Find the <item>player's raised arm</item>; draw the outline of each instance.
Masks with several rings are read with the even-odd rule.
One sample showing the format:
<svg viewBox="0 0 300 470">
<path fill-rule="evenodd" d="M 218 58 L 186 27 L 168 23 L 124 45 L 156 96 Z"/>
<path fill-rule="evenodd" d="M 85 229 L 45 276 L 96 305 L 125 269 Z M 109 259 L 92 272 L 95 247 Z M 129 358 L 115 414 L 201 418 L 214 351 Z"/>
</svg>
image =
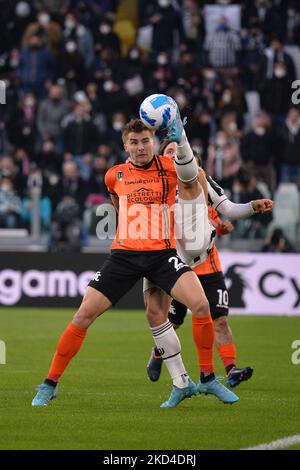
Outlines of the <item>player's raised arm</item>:
<svg viewBox="0 0 300 470">
<path fill-rule="evenodd" d="M 208 185 L 208 190 L 210 201 L 213 207 L 222 215 L 231 219 L 235 219 L 236 220 L 249 217 L 257 213 L 261 213 L 263 214 L 271 212 L 273 208 L 273 201 L 267 199 L 263 199 L 251 201 L 241 204 L 230 201 L 225 194 L 223 189 L 210 177 L 207 177 Z"/>
</svg>

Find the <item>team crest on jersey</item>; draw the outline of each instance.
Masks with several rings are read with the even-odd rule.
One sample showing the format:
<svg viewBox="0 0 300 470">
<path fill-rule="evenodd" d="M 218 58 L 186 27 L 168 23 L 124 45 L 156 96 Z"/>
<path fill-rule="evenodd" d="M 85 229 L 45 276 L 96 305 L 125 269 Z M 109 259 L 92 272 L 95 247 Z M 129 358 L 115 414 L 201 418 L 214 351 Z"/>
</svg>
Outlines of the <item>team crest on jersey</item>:
<svg viewBox="0 0 300 470">
<path fill-rule="evenodd" d="M 96 272 L 93 278 L 94 281 L 99 281 L 99 279 L 101 276 L 101 272 L 99 271 L 97 272 Z"/>
<path fill-rule="evenodd" d="M 168 177 L 168 174 L 166 170 L 159 170 L 158 173 L 158 177 Z"/>
<path fill-rule="evenodd" d="M 117 179 L 121 181 L 123 178 L 123 172 L 122 171 L 118 171 L 117 174 Z"/>
</svg>

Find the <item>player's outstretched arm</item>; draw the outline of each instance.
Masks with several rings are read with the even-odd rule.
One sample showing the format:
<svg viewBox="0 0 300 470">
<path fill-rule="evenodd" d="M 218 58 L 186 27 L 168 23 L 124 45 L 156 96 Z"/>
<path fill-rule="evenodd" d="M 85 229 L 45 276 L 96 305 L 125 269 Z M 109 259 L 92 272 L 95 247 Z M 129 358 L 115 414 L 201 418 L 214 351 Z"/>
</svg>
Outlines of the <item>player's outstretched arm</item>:
<svg viewBox="0 0 300 470">
<path fill-rule="evenodd" d="M 256 213 L 266 214 L 272 211 L 273 207 L 273 201 L 267 199 L 250 201 L 249 203 L 239 204 L 233 202 L 226 198 L 220 205 L 216 207 L 217 211 L 222 215 L 228 218 L 237 220 L 238 219 L 248 218 Z"/>
<path fill-rule="evenodd" d="M 223 189 L 210 177 L 207 177 L 209 198 L 212 205 L 220 214 L 227 218 L 238 220 L 239 219 L 247 218 L 257 213 L 261 213 L 263 214 L 271 212 L 273 208 L 273 201 L 266 199 L 262 199 L 256 200 L 241 204 L 230 201 L 225 194 Z"/>
</svg>

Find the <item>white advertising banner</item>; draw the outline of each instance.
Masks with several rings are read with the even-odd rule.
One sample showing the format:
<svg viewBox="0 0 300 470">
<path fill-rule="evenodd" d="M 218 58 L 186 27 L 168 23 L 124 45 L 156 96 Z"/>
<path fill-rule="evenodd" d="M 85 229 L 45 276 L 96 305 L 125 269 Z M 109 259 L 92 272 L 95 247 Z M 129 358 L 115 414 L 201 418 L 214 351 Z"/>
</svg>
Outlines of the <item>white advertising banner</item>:
<svg viewBox="0 0 300 470">
<path fill-rule="evenodd" d="M 300 254 L 248 253 L 242 253 L 222 252 L 220 253 L 229 294 L 230 313 L 247 314 L 286 315 L 300 315 Z"/>
</svg>

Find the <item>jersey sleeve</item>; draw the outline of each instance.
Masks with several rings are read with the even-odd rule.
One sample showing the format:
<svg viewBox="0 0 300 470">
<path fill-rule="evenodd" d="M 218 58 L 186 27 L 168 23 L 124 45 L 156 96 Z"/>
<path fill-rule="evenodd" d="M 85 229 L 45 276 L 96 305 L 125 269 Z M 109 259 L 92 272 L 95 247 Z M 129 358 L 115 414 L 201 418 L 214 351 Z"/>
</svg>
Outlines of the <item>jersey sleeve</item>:
<svg viewBox="0 0 300 470">
<path fill-rule="evenodd" d="M 105 177 L 105 184 L 109 193 L 113 195 L 116 195 L 115 187 L 116 179 L 116 172 L 114 168 L 111 168 L 106 172 Z"/>
<path fill-rule="evenodd" d="M 227 200 L 227 197 L 224 192 L 223 188 L 222 188 L 209 176 L 207 176 L 208 196 L 209 203 L 213 206 L 213 208 L 217 210 L 220 205 L 226 200 Z"/>
</svg>

